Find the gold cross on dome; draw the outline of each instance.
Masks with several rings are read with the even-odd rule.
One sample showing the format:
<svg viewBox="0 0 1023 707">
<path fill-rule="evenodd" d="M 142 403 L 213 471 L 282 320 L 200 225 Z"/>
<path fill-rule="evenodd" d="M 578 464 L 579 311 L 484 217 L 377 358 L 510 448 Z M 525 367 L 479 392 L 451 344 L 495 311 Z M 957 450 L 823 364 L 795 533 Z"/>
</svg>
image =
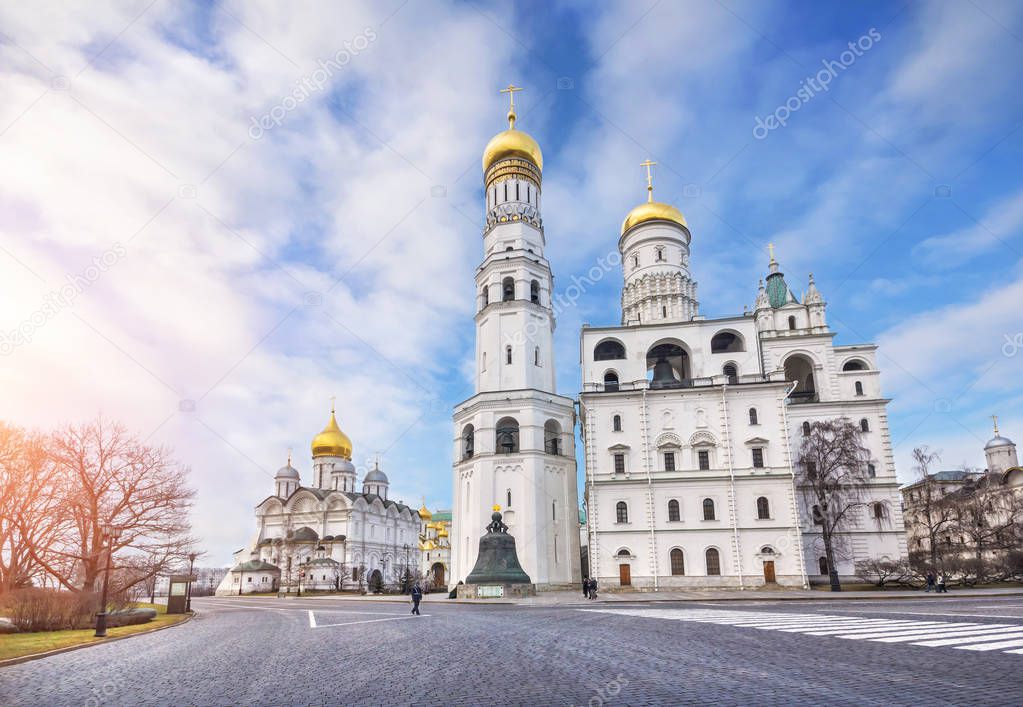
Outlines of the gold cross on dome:
<svg viewBox="0 0 1023 707">
<path fill-rule="evenodd" d="M 992 415 L 991 417 L 993 421 L 994 431 L 995 436 L 999 436 L 998 423 L 998 419 L 997 415 Z"/>
<path fill-rule="evenodd" d="M 648 159 L 639 165 L 646 168 L 647 184 L 648 198 L 648 202 L 653 202 L 652 195 L 653 190 L 652 181 L 652 176 L 651 167 L 658 164 Z"/>
<path fill-rule="evenodd" d="M 330 395 L 331 405 L 331 411 L 333 415 L 335 412 L 335 404 L 336 396 L 332 395 L 331 397 Z"/>
<path fill-rule="evenodd" d="M 774 244 L 769 242 L 768 246 L 770 261 L 773 262 L 775 261 L 774 252 Z"/>
<path fill-rule="evenodd" d="M 514 84 L 510 84 L 505 88 L 500 90 L 501 93 L 509 93 L 510 105 L 508 115 L 509 125 L 510 129 L 514 129 L 514 125 L 516 118 L 514 99 L 514 93 L 525 90 L 524 88 L 515 86 Z"/>
</svg>

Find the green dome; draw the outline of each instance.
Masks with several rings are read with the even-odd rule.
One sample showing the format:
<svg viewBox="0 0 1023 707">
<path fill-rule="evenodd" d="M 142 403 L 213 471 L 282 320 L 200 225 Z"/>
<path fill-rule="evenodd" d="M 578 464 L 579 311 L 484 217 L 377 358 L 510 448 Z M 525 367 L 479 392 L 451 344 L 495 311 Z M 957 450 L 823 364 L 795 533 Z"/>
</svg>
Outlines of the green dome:
<svg viewBox="0 0 1023 707">
<path fill-rule="evenodd" d="M 776 308 L 780 308 L 788 302 L 794 300 L 790 293 L 782 273 L 778 272 L 768 276 L 766 283 L 766 290 L 771 307 Z"/>
</svg>

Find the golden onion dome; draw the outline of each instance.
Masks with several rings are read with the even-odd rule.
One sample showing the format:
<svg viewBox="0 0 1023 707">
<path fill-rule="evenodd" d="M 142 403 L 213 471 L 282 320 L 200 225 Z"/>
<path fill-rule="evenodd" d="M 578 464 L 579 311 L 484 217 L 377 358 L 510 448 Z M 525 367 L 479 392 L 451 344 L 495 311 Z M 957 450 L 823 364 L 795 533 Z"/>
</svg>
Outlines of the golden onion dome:
<svg viewBox="0 0 1023 707">
<path fill-rule="evenodd" d="M 349 437 L 340 429 L 336 420 L 335 413 L 332 409 L 329 421 L 326 427 L 314 437 L 311 446 L 312 457 L 337 456 L 351 461 L 352 451 L 352 443 Z"/>
<path fill-rule="evenodd" d="M 632 209 L 624 219 L 621 229 L 621 235 L 625 234 L 628 230 L 639 224 L 656 220 L 672 222 L 687 228 L 686 220 L 680 210 L 669 204 L 652 201 L 648 201 Z"/>
<path fill-rule="evenodd" d="M 541 149 L 535 139 L 527 133 L 511 128 L 494 136 L 488 143 L 483 153 L 482 163 L 484 174 L 496 162 L 505 158 L 516 157 L 525 159 L 529 161 L 542 171 L 543 165 L 543 159 Z"/>
<path fill-rule="evenodd" d="M 447 529 L 441 529 L 438 533 L 438 537 L 441 538 L 445 538 L 449 536 Z"/>
<path fill-rule="evenodd" d="M 428 520 L 432 519 L 432 514 L 426 506 L 424 500 L 422 507 L 418 511 L 419 515 L 422 520 Z"/>
</svg>

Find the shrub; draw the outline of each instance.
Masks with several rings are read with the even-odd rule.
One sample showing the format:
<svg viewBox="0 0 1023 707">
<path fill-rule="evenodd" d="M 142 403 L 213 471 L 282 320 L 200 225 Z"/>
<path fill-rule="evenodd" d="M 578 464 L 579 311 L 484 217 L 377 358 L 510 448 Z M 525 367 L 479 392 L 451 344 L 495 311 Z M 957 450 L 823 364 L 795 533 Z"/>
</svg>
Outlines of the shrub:
<svg viewBox="0 0 1023 707">
<path fill-rule="evenodd" d="M 80 628 L 91 625 L 93 616 L 98 604 L 98 597 L 93 592 L 74 592 L 37 588 L 33 587 L 11 591 L 0 600 L 0 610 L 20 632 L 51 631 Z"/>
</svg>

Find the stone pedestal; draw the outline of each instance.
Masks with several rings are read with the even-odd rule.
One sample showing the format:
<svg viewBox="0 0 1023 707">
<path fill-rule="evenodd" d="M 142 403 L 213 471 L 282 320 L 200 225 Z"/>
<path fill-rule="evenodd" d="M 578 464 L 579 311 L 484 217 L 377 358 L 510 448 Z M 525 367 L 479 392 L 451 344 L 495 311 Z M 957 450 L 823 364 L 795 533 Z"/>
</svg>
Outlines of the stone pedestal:
<svg viewBox="0 0 1023 707">
<path fill-rule="evenodd" d="M 483 599 L 516 598 L 536 596 L 536 584 L 527 583 L 505 583 L 501 584 L 461 584 L 457 586 L 457 599 Z"/>
</svg>

